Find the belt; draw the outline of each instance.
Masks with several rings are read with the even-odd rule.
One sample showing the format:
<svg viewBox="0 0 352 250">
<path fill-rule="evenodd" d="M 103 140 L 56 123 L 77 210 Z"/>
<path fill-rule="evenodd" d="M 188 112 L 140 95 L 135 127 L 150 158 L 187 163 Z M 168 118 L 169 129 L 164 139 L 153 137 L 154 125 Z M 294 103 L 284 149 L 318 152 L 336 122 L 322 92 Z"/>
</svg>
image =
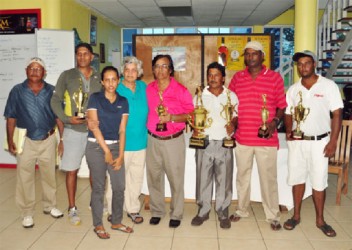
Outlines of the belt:
<svg viewBox="0 0 352 250">
<path fill-rule="evenodd" d="M 119 140 L 104 140 L 107 145 L 109 145 L 114 144 L 119 142 Z M 94 138 L 88 138 L 88 141 L 92 142 L 96 142 L 98 141 Z"/>
<path fill-rule="evenodd" d="M 148 134 L 155 138 L 159 140 L 168 140 L 179 137 L 179 136 L 183 134 L 183 130 L 180 131 L 174 134 L 167 136 L 159 136 L 155 134 L 151 133 L 148 129 Z"/>
<path fill-rule="evenodd" d="M 317 136 L 304 136 L 303 139 L 306 140 L 321 140 L 323 138 L 327 137 L 330 133 L 328 132 Z"/>
<path fill-rule="evenodd" d="M 45 140 L 50 136 L 53 134 L 54 134 L 55 130 L 54 128 L 50 130 L 41 140 Z"/>
</svg>

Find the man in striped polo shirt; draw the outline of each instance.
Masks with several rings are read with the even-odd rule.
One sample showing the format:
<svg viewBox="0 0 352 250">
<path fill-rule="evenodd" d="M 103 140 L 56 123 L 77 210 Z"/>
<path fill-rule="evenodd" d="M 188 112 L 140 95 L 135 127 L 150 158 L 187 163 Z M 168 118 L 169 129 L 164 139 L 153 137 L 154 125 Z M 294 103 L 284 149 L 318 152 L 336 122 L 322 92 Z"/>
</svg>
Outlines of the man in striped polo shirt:
<svg viewBox="0 0 352 250">
<path fill-rule="evenodd" d="M 254 155 L 258 166 L 262 198 L 262 202 L 267 222 L 269 222 L 272 230 L 276 231 L 281 229 L 278 195 L 277 174 L 277 151 L 279 146 L 279 142 L 276 128 L 282 117 L 287 104 L 286 104 L 283 80 L 279 74 L 267 68 L 263 64 L 265 55 L 262 44 L 256 41 L 251 41 L 246 44 L 244 51 L 244 60 L 246 65 L 245 69 L 236 73 L 230 82 L 229 89 L 235 92 L 238 97 L 239 102 L 238 111 L 238 127 L 236 131 L 236 135 L 237 146 L 235 151 L 237 170 L 236 184 L 238 195 L 238 205 L 235 214 L 230 216 L 231 222 L 238 222 L 240 218 L 249 216 L 248 208 L 250 204 L 250 192 L 251 174 Z M 263 138 L 258 137 L 258 129 L 263 123 L 261 114 L 264 105 L 268 111 L 267 118 L 267 135 Z"/>
</svg>

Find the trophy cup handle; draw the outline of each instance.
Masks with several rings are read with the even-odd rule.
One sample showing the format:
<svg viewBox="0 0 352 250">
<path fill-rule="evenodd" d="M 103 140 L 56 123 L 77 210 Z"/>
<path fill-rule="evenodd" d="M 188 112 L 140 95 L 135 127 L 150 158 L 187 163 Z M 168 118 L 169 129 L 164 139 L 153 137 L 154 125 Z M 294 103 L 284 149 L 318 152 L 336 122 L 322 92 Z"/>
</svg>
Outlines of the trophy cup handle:
<svg viewBox="0 0 352 250">
<path fill-rule="evenodd" d="M 304 117 L 303 121 L 305 121 L 310 112 L 310 108 L 306 108 L 304 113 Z"/>
<path fill-rule="evenodd" d="M 187 120 L 188 123 L 194 130 L 193 119 L 192 115 L 188 115 Z"/>
<path fill-rule="evenodd" d="M 207 120 L 207 125 L 206 123 L 205 128 L 209 128 L 211 125 L 213 121 L 213 119 L 209 117 Z"/>
<path fill-rule="evenodd" d="M 221 104 L 223 108 L 221 112 L 220 111 L 220 116 L 224 119 L 226 120 L 225 107 L 226 105 Z"/>
</svg>

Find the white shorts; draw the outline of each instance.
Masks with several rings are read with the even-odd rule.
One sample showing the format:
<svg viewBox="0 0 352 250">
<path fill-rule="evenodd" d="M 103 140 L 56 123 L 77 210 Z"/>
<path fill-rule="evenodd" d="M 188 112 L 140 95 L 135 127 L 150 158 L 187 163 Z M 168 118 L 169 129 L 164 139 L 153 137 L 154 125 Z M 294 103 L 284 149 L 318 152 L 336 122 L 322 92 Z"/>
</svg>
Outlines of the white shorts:
<svg viewBox="0 0 352 250">
<path fill-rule="evenodd" d="M 63 138 L 64 152 L 62 158 L 60 169 L 60 170 L 67 171 L 74 171 L 80 168 L 82 159 L 85 153 L 85 152 L 87 141 L 88 132 L 78 132 L 72 129 L 65 127 L 64 129 Z"/>
<path fill-rule="evenodd" d="M 324 156 L 324 149 L 330 139 L 331 138 L 328 136 L 320 140 L 314 141 L 303 140 L 287 141 L 288 149 L 288 175 L 287 182 L 290 186 L 306 183 L 308 175 L 313 189 L 317 191 L 322 191 L 326 189 L 328 185 L 328 158 Z"/>
</svg>

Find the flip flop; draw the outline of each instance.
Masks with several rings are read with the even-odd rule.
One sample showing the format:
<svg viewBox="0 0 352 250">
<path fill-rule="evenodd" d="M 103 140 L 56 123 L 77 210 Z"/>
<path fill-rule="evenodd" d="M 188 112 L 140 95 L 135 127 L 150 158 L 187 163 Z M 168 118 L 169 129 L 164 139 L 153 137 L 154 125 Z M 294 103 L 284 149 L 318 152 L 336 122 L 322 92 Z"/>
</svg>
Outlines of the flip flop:
<svg viewBox="0 0 352 250">
<path fill-rule="evenodd" d="M 93 230 L 100 239 L 109 239 L 110 237 L 110 235 L 103 229 L 98 229 L 94 228 Z"/>
<path fill-rule="evenodd" d="M 230 219 L 231 222 L 238 222 L 241 218 L 238 214 L 234 213 L 236 214 L 231 215 L 229 219 Z"/>
<path fill-rule="evenodd" d="M 123 225 L 119 227 L 115 227 L 111 226 L 111 229 L 119 231 L 126 233 L 133 233 L 133 229 L 127 226 L 120 224 Z"/>
<path fill-rule="evenodd" d="M 316 226 L 328 237 L 335 237 L 337 235 L 335 231 L 331 226 L 326 223 L 325 224 L 321 226 Z"/>
<path fill-rule="evenodd" d="M 287 230 L 293 230 L 300 222 L 300 220 L 295 220 L 293 217 L 289 219 L 284 223 L 284 228 Z"/>
<path fill-rule="evenodd" d="M 134 224 L 139 224 L 143 222 L 144 220 L 142 216 L 138 213 L 129 213 L 127 214 L 130 219 L 131 217 L 132 222 L 136 223 Z"/>
</svg>

